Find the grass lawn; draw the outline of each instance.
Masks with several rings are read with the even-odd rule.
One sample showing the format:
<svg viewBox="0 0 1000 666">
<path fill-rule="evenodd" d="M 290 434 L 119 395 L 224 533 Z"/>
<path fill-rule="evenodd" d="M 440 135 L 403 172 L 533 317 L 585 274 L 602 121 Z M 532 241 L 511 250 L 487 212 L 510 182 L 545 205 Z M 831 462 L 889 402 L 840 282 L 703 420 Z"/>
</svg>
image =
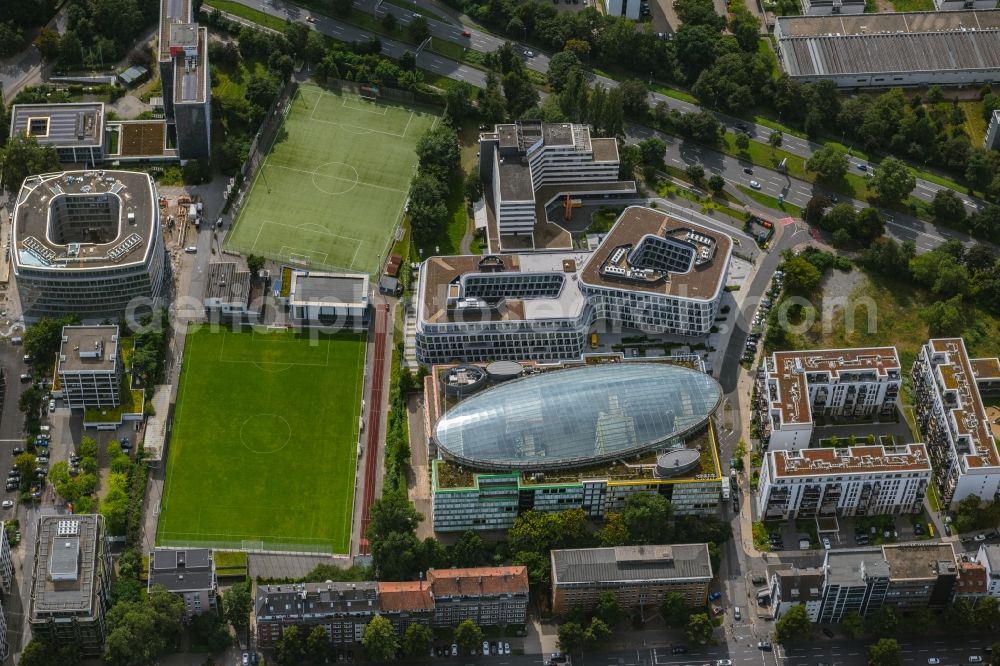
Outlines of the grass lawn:
<svg viewBox="0 0 1000 666">
<path fill-rule="evenodd" d="M 292 331 L 213 331 L 206 329 L 188 333 L 174 421 L 157 540 L 163 546 L 203 545 L 231 549 L 262 547 L 279 550 L 313 550 L 329 553 L 349 552 L 358 429 L 365 344 L 362 336 L 347 333 L 313 339 Z"/>
<path fill-rule="evenodd" d="M 416 166 L 415 146 L 420 136 L 437 122 L 438 115 L 403 104 L 365 101 L 355 95 L 335 93 L 312 85 L 302 85 L 294 99 L 279 134 L 244 203 L 226 247 L 245 253 L 254 253 L 312 268 L 375 272 L 390 245 L 408 193 L 409 183 Z"/>
<path fill-rule="evenodd" d="M 892 4 L 896 12 L 935 11 L 933 0 L 892 0 Z"/>
<path fill-rule="evenodd" d="M 755 201 L 766 207 L 773 209 L 781 210 L 791 216 L 801 218 L 803 209 L 796 205 L 786 202 L 779 203 L 776 197 L 773 197 L 764 193 L 745 186 L 739 185 L 738 189 Z"/>
<path fill-rule="evenodd" d="M 983 106 L 981 101 L 963 101 L 958 103 L 965 116 L 965 128 L 969 134 L 973 145 L 981 145 L 986 135 L 987 127 L 987 123 L 983 116 Z"/>
<path fill-rule="evenodd" d="M 817 316 L 817 320 L 802 336 L 792 336 L 796 343 L 796 348 L 805 349 L 811 348 L 822 349 L 895 345 L 903 368 L 910 369 L 921 346 L 931 337 L 926 323 L 921 316 L 921 311 L 934 301 L 933 295 L 914 286 L 911 282 L 862 272 L 847 302 L 853 310 L 854 325 L 849 327 L 844 307 L 832 308 L 833 315 L 825 323 L 822 316 Z M 970 324 L 962 334 L 972 357 L 996 356 L 995 342 L 1000 336 L 1000 319 L 978 308 L 968 312 Z M 822 303 L 817 302 L 816 307 L 822 313 Z M 869 308 L 873 313 L 870 327 Z"/>
<path fill-rule="evenodd" d="M 205 6 L 212 7 L 269 28 L 283 32 L 286 25 L 286 21 L 257 10 L 247 7 L 232 0 L 206 0 Z"/>
</svg>

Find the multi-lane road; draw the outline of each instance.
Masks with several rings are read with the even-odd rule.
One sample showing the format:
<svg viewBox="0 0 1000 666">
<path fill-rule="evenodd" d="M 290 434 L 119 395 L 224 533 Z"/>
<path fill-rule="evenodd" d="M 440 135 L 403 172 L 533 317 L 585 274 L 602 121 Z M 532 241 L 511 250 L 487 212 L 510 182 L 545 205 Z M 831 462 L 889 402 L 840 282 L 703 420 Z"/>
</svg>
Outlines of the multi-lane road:
<svg viewBox="0 0 1000 666">
<path fill-rule="evenodd" d="M 492 52 L 509 40 L 472 27 L 427 19 L 431 36 L 483 53 Z M 485 74 L 479 70 L 424 51 L 418 58 L 418 65 L 435 73 L 468 82 L 479 87 L 485 86 Z M 318 29 L 334 37 L 348 41 L 368 39 L 374 34 L 327 17 L 318 17 L 316 24 Z M 743 120 L 722 113 L 712 112 L 729 131 L 745 131 L 753 139 L 766 143 L 774 130 L 767 126 Z M 267 13 L 296 20 L 304 20 L 304 10 L 294 5 L 277 0 L 236 0 L 244 5 L 261 9 Z M 355 0 L 354 8 L 375 15 L 391 10 L 401 24 L 408 24 L 418 13 L 377 0 Z M 784 134 L 781 149 L 794 155 L 808 158 L 823 145 L 791 134 Z M 652 91 L 649 97 L 651 107 L 663 102 L 669 108 L 685 112 L 697 112 L 703 109 L 697 104 Z M 520 46 L 527 68 L 542 73 L 547 73 L 550 57 L 546 52 Z M 931 201 L 939 190 L 948 188 L 918 177 L 912 196 L 923 201 Z M 391 57 L 398 58 L 401 53 L 414 47 L 383 38 L 384 52 Z M 616 88 L 618 81 L 592 73 L 592 83 Z M 983 203 L 959 193 L 970 213 Z M 867 161 L 851 156 L 850 161 L 851 169 L 870 165 Z M 334 25 L 340 26 L 340 35 L 361 35 L 343 37 L 328 31 Z"/>
</svg>

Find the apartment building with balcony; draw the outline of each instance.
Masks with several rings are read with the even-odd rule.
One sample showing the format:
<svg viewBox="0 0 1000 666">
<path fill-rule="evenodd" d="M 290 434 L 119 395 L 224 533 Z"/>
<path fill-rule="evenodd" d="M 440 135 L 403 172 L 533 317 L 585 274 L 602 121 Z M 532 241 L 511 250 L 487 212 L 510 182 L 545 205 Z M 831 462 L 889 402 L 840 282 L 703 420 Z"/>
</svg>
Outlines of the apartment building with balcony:
<svg viewBox="0 0 1000 666">
<path fill-rule="evenodd" d="M 824 575 L 822 570 L 817 568 L 802 568 L 794 567 L 787 569 L 779 569 L 772 572 L 768 582 L 772 608 L 774 613 L 774 620 L 778 620 L 794 606 L 799 605 L 805 606 L 807 614 L 812 622 L 818 622 L 822 607 L 824 586 Z"/>
<path fill-rule="evenodd" d="M 922 347 L 911 372 L 918 427 L 922 433 L 934 466 L 934 478 L 943 505 L 953 507 L 964 498 L 974 495 L 991 502 L 1000 499 L 1000 461 L 993 424 L 989 422 L 980 392 L 1000 388 L 1000 362 L 995 358 L 971 359 L 962 338 L 931 339 Z"/>
<path fill-rule="evenodd" d="M 323 626 L 332 645 L 339 648 L 352 648 L 360 645 L 365 626 L 376 615 L 387 617 L 400 637 L 410 624 L 417 623 L 435 627 L 453 627 L 469 618 L 481 627 L 526 624 L 528 597 L 528 580 L 526 566 L 512 566 L 438 570 L 427 570 L 425 580 L 405 582 L 325 582 L 261 585 L 257 586 L 253 619 L 260 647 L 272 648 L 290 626 L 298 626 L 305 636 L 316 626 Z"/>
<path fill-rule="evenodd" d="M 986 593 L 1000 599 L 1000 545 L 996 544 L 984 544 L 979 547 L 975 559 L 975 561 L 984 567 L 986 578 Z"/>
<path fill-rule="evenodd" d="M 757 378 L 757 412 L 763 440 L 768 448 L 794 450 L 808 448 L 816 422 L 837 423 L 859 419 L 891 418 L 896 413 L 901 382 L 901 367 L 895 347 L 881 347 L 774 352 L 766 361 Z"/>
<path fill-rule="evenodd" d="M 614 594 L 623 609 L 632 609 L 641 607 L 658 608 L 669 593 L 681 593 L 690 607 L 699 609 L 707 603 L 708 587 L 713 576 L 708 544 L 701 543 L 556 550 L 550 552 L 552 571 L 552 611 L 561 614 L 578 607 L 585 611 L 593 609 L 602 595 L 609 592 Z"/>
<path fill-rule="evenodd" d="M 839 448 L 829 447 L 789 451 L 781 449 L 768 451 L 764 455 L 756 497 L 757 515 L 764 519 L 788 519 L 821 516 L 845 516 L 917 513 L 921 511 L 924 497 L 932 478 L 931 462 L 925 444 L 909 444 L 895 447 L 861 446 Z"/>
<path fill-rule="evenodd" d="M 434 627 L 454 626 L 469 618 L 479 626 L 522 625 L 526 623 L 529 588 L 526 566 L 505 566 L 456 569 L 429 569 L 426 577 L 431 590 L 434 606 Z"/>
<path fill-rule="evenodd" d="M 485 132 L 480 135 L 480 176 L 490 187 L 499 244 L 504 236 L 533 238 L 537 224 L 545 225 L 545 206 L 561 196 L 584 191 L 593 194 L 616 193 L 620 191 L 635 192 L 635 182 L 623 183 L 618 182 L 619 160 L 617 141 L 613 138 L 592 138 L 588 125 L 568 123 L 545 123 L 537 121 L 517 121 L 516 123 L 496 125 L 492 132 Z"/>
</svg>

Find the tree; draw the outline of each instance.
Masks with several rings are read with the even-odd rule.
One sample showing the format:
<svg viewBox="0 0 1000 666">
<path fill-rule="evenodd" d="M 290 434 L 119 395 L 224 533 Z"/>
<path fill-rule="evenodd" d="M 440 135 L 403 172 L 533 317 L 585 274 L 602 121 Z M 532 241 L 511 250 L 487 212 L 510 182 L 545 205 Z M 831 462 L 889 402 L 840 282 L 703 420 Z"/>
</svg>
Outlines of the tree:
<svg viewBox="0 0 1000 666">
<path fill-rule="evenodd" d="M 58 57 L 59 65 L 65 68 L 70 68 L 80 63 L 82 58 L 83 45 L 80 39 L 74 30 L 67 30 L 62 35 L 60 42 L 60 49 Z"/>
<path fill-rule="evenodd" d="M 711 641 L 714 631 L 714 624 L 706 613 L 697 613 L 690 616 L 686 628 L 686 635 L 688 640 L 699 645 L 704 645 Z"/>
<path fill-rule="evenodd" d="M 332 0 L 332 7 L 335 15 L 341 18 L 345 18 L 349 16 L 352 10 L 352 0 Z"/>
<path fill-rule="evenodd" d="M 649 92 L 645 83 L 637 79 L 629 79 L 621 83 L 619 87 L 621 92 L 624 112 L 629 116 L 633 118 L 643 119 L 648 113 L 649 107 L 647 101 Z"/>
<path fill-rule="evenodd" d="M 780 618 L 776 624 L 776 641 L 783 643 L 808 639 L 812 632 L 812 624 L 805 606 L 802 604 L 796 604 L 783 615 Z"/>
<path fill-rule="evenodd" d="M 569 653 L 579 652 L 585 644 L 586 638 L 586 633 L 582 626 L 576 622 L 564 622 L 558 626 L 558 643 L 560 650 Z"/>
<path fill-rule="evenodd" d="M 827 145 L 812 154 L 806 164 L 806 169 L 815 173 L 822 180 L 833 183 L 840 181 L 849 170 L 849 162 L 845 153 L 831 145 Z"/>
<path fill-rule="evenodd" d="M 843 616 L 841 624 L 841 629 L 849 638 L 856 639 L 861 638 L 864 634 L 864 619 L 857 611 L 853 611 Z"/>
<path fill-rule="evenodd" d="M 478 533 L 468 529 L 450 549 L 450 558 L 452 565 L 459 567 L 475 567 L 484 565 L 487 561 L 487 551 L 486 544 Z"/>
<path fill-rule="evenodd" d="M 527 110 L 537 106 L 539 99 L 538 91 L 525 73 L 512 71 L 506 73 L 502 79 L 502 87 L 508 113 L 515 118 L 522 116 Z"/>
<path fill-rule="evenodd" d="M 957 598 L 951 604 L 946 607 L 943 616 L 944 623 L 947 629 L 954 634 L 959 635 L 964 634 L 970 631 L 974 624 L 974 611 L 970 602 L 964 598 Z"/>
<path fill-rule="evenodd" d="M 483 638 L 483 631 L 470 619 L 466 619 L 457 626 L 454 631 L 454 641 L 458 646 L 462 654 L 468 655 L 472 655 L 477 648 L 481 645 Z"/>
<path fill-rule="evenodd" d="M 676 592 L 670 592 L 665 597 L 660 609 L 662 618 L 668 627 L 678 628 L 687 625 L 691 611 L 683 594 Z"/>
<path fill-rule="evenodd" d="M 878 209 L 871 207 L 867 207 L 859 211 L 855 219 L 855 225 L 852 236 L 855 240 L 864 245 L 868 244 L 885 233 L 885 225 L 881 214 Z"/>
<path fill-rule="evenodd" d="M 604 643 L 612 636 L 612 632 L 607 623 L 598 617 L 593 617 L 587 629 L 585 630 L 584 637 L 585 644 L 590 647 L 597 647 Z"/>
<path fill-rule="evenodd" d="M 686 166 L 685 170 L 685 174 L 690 178 L 693 183 L 698 184 L 704 179 L 705 172 L 703 166 L 699 164 L 694 164 Z"/>
<path fill-rule="evenodd" d="M 429 24 L 426 18 L 422 16 L 415 16 L 406 27 L 407 35 L 413 43 L 420 44 L 430 36 Z"/>
<path fill-rule="evenodd" d="M 870 666 L 900 666 L 901 662 L 901 649 L 898 643 L 895 639 L 887 638 L 883 638 L 869 647 L 869 662 Z"/>
<path fill-rule="evenodd" d="M 251 274 L 252 279 L 257 279 L 261 270 L 262 270 L 265 264 L 265 259 L 262 255 L 249 254 L 247 257 L 247 265 L 248 269 Z"/>
<path fill-rule="evenodd" d="M 47 27 L 43 27 L 34 41 L 34 45 L 36 46 L 47 61 L 54 61 L 59 57 L 60 49 L 60 38 L 59 33 Z"/>
<path fill-rule="evenodd" d="M 619 178 L 622 180 L 633 180 L 634 178 L 636 169 L 642 161 L 642 157 L 638 145 L 632 144 L 626 144 L 620 148 L 620 157 Z"/>
<path fill-rule="evenodd" d="M 735 4 L 731 10 L 731 16 L 729 27 L 741 50 L 747 53 L 756 53 L 760 37 L 760 26 L 759 19 L 748 10 L 745 5 Z"/>
<path fill-rule="evenodd" d="M 317 31 L 309 31 L 304 48 L 304 55 L 307 61 L 315 65 L 322 61 L 327 52 L 324 35 Z"/>
<path fill-rule="evenodd" d="M 655 136 L 643 140 L 638 145 L 641 157 L 641 161 L 643 165 L 657 169 L 663 169 L 664 165 L 664 157 L 666 149 L 666 144 L 659 138 Z"/>
<path fill-rule="evenodd" d="M 412 502 L 410 502 L 404 493 L 396 492 L 390 492 L 375 500 L 370 509 L 370 520 L 366 535 L 369 541 L 376 541 L 384 538 L 392 533 L 415 533 L 419 522 L 423 520 L 423 515 L 417 512 Z"/>
<path fill-rule="evenodd" d="M 812 293 L 819 285 L 821 280 L 821 275 L 818 269 L 801 255 L 797 255 L 785 261 L 782 269 L 785 274 L 785 288 L 789 291 L 804 294 Z"/>
<path fill-rule="evenodd" d="M 250 613 L 253 606 L 253 602 L 248 583 L 242 582 L 233 585 L 225 595 L 223 599 L 223 613 L 225 618 L 232 626 L 238 630 L 248 626 Z"/>
<path fill-rule="evenodd" d="M 715 31 L 721 31 L 725 26 L 725 19 L 717 14 L 712 0 L 675 0 L 674 7 L 678 17 L 683 24 L 702 25 L 711 28 Z"/>
<path fill-rule="evenodd" d="M 629 534 L 631 543 L 638 545 L 645 544 L 670 543 L 670 519 L 673 513 L 673 508 L 669 501 L 661 495 L 656 493 L 637 493 L 629 496 L 622 512 L 622 517 Z"/>
<path fill-rule="evenodd" d="M 426 131 L 418 140 L 416 148 L 420 170 L 430 170 L 436 175 L 441 176 L 445 175 L 457 168 L 460 155 L 460 148 L 455 130 L 442 124 L 437 127 Z"/>
<path fill-rule="evenodd" d="M 713 174 L 708 180 L 708 188 L 717 194 L 721 193 L 724 189 L 726 184 L 725 179 L 721 175 Z"/>
<path fill-rule="evenodd" d="M 365 627 L 362 638 L 362 644 L 366 657 L 370 660 L 378 662 L 387 662 L 394 659 L 399 649 L 399 643 L 391 622 L 382 615 L 375 615 Z"/>
<path fill-rule="evenodd" d="M 206 612 L 195 615 L 190 622 L 191 645 L 203 648 L 211 654 L 217 654 L 231 645 L 231 637 L 227 627 L 217 612 Z M 138 586 L 138 581 L 131 578 L 123 580 L 133 581 Z M 137 591 L 137 598 L 141 598 Z M 122 578 L 115 582 L 121 582 Z"/>
<path fill-rule="evenodd" d="M 104 657 L 104 662 L 113 666 L 131 666 L 135 664 L 151 663 L 167 651 L 175 647 L 183 626 L 184 600 L 161 586 L 155 586 L 144 602 L 120 602 L 107 611 L 108 632 Z"/>
<path fill-rule="evenodd" d="M 743 151 L 747 151 L 750 146 L 750 137 L 746 134 L 742 132 L 738 132 L 735 136 L 735 146 L 738 150 Z"/>
<path fill-rule="evenodd" d="M 1000 642 L 996 642 L 992 644 L 990 666 L 1000 666 Z M 23 662 L 23 655 L 22 657 L 22 664 Z"/>
<path fill-rule="evenodd" d="M 398 25 L 398 20 L 394 13 L 387 11 L 383 16 L 381 20 L 382 26 L 390 33 L 394 33 Z"/>
<path fill-rule="evenodd" d="M 281 636 L 275 646 L 275 652 L 276 662 L 282 666 L 295 666 L 303 661 L 305 656 L 306 651 L 300 636 L 300 630 L 298 626 L 293 625 L 284 629 Z"/>
<path fill-rule="evenodd" d="M 870 633 L 876 636 L 890 636 L 896 633 L 899 625 L 899 619 L 897 613 L 890 607 L 884 606 L 870 616 L 867 621 L 868 629 Z"/>
<path fill-rule="evenodd" d="M 414 623 L 407 627 L 404 634 L 402 644 L 404 653 L 409 656 L 415 658 L 420 658 L 428 654 L 433 644 L 433 634 L 430 628 L 425 625 Z"/>
<path fill-rule="evenodd" d="M 914 176 L 904 163 L 895 158 L 887 157 L 880 164 L 875 174 L 871 178 L 871 184 L 879 199 L 886 204 L 897 204 L 905 198 L 914 188 L 916 184 Z"/>
<path fill-rule="evenodd" d="M 325 661 L 330 652 L 330 640 L 325 630 L 322 626 L 316 625 L 310 632 L 306 640 L 305 650 L 310 659 L 315 663 L 319 664 Z"/>
<path fill-rule="evenodd" d="M 948 188 L 940 188 L 935 194 L 932 204 L 932 210 L 935 223 L 939 225 L 948 226 L 964 226 L 967 217 L 964 204 L 955 191 Z"/>
<path fill-rule="evenodd" d="M 990 632 L 1000 620 L 1000 609 L 997 598 L 993 596 L 986 596 L 979 599 L 974 609 L 975 624 L 981 632 Z"/>
<path fill-rule="evenodd" d="M 561 92 L 567 84 L 573 75 L 577 75 L 582 71 L 583 67 L 581 62 L 577 55 L 571 51 L 562 51 L 552 56 L 550 60 L 547 75 L 548 81 L 553 90 L 557 93 Z"/>
<path fill-rule="evenodd" d="M 603 593 L 599 598 L 595 610 L 595 615 L 599 618 L 609 627 L 615 627 L 624 618 L 624 612 L 615 594 L 611 591 Z"/>
<path fill-rule="evenodd" d="M 772 131 L 768 138 L 768 142 L 772 149 L 772 154 L 773 151 L 781 146 L 783 142 L 783 133 L 780 131 Z"/>
<path fill-rule="evenodd" d="M 1 175 L 5 190 L 12 194 L 17 194 L 26 178 L 32 175 L 46 173 L 57 170 L 59 166 L 59 160 L 54 147 L 50 145 L 39 145 L 36 137 L 19 134 L 9 139 L 6 146 L 2 152 L 3 161 Z"/>
<path fill-rule="evenodd" d="M 609 512 L 606 517 L 604 526 L 597 531 L 596 535 L 601 545 L 607 547 L 622 546 L 628 544 L 630 539 L 627 526 L 620 512 Z"/>
</svg>

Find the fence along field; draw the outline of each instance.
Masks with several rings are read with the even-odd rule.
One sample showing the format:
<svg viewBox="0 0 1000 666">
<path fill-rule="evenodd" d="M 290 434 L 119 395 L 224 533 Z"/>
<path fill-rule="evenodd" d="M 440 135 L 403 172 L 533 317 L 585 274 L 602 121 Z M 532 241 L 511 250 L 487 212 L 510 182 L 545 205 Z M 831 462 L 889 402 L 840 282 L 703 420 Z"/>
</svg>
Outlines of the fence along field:
<svg viewBox="0 0 1000 666">
<path fill-rule="evenodd" d="M 203 546 L 233 549 L 349 553 L 365 343 L 363 335 L 346 333 L 312 339 L 293 331 L 254 329 L 238 332 L 203 329 L 188 335 L 170 444 L 157 541 L 164 546 Z"/>
<path fill-rule="evenodd" d="M 335 92 L 312 85 L 300 85 L 271 149 L 255 177 L 227 245 L 229 249 L 262 255 L 286 263 L 320 269 L 374 273 L 384 258 L 402 214 L 410 181 L 417 163 L 415 147 L 420 136 L 437 122 L 437 116 L 423 109 L 381 97 L 376 102 L 351 92 Z"/>
</svg>

